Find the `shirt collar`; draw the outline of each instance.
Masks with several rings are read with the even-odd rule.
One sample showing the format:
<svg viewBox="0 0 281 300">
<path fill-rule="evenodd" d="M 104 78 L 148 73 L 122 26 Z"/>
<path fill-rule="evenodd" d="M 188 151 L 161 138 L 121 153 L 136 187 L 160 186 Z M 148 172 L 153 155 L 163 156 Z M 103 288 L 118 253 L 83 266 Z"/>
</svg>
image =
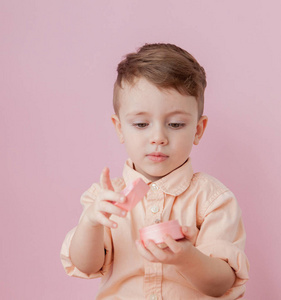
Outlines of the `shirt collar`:
<svg viewBox="0 0 281 300">
<path fill-rule="evenodd" d="M 181 194 L 189 187 L 191 180 L 193 176 L 193 171 L 191 163 L 191 157 L 182 166 L 165 176 L 158 180 L 154 182 L 158 187 L 161 190 L 165 193 L 170 195 L 177 196 Z M 129 158 L 125 164 L 123 171 L 123 177 L 126 184 L 127 185 L 138 178 L 142 178 L 149 186 L 152 182 L 143 175 L 136 171 L 133 167 L 133 162 Z"/>
</svg>

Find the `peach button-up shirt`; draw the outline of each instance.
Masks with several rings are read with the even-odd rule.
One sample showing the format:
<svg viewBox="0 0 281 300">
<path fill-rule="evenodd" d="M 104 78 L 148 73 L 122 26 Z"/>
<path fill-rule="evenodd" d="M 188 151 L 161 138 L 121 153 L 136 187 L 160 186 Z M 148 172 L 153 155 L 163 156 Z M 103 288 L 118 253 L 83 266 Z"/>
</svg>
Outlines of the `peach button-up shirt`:
<svg viewBox="0 0 281 300">
<path fill-rule="evenodd" d="M 137 251 L 135 242 L 139 237 L 139 229 L 152 224 L 177 219 L 182 226 L 187 226 L 192 237 L 190 242 L 206 255 L 219 258 L 227 262 L 232 267 L 236 274 L 236 280 L 233 286 L 226 294 L 219 298 L 232 300 L 242 298 L 245 291 L 245 283 L 248 278 L 248 260 L 244 253 L 245 233 L 241 217 L 241 212 L 234 195 L 231 191 L 216 179 L 204 173 L 193 173 L 190 158 L 185 164 L 168 175 L 153 183 L 133 169 L 132 163 L 129 159 L 124 166 L 123 177 L 112 180 L 115 190 L 120 191 L 128 184 L 140 177 L 151 187 L 148 193 L 125 218 L 110 217 L 119 223 L 117 229 L 105 228 L 105 260 L 102 269 L 96 274 L 87 275 L 78 270 L 71 261 L 69 255 L 69 248 L 75 228 L 68 233 L 63 244 L 61 252 L 62 263 L 68 275 L 84 278 L 93 278 L 102 277 L 99 291 L 96 298 L 105 300 L 114 299 L 130 300 L 147 299 L 152 300 L 169 299 L 218 299 L 204 295 L 195 289 L 189 281 L 181 276 L 176 270 L 174 266 L 160 263 L 153 263 L 145 260 Z M 80 198 L 85 211 L 95 200 L 100 188 L 99 184 L 94 184 Z"/>
</svg>

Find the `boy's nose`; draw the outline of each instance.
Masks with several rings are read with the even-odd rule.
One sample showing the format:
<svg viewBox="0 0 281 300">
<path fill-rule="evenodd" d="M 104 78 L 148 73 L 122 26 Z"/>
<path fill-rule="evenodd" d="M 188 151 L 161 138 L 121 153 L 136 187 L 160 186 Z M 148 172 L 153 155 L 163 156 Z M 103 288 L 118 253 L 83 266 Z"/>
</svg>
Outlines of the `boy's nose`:
<svg viewBox="0 0 281 300">
<path fill-rule="evenodd" d="M 160 145 L 166 145 L 168 142 L 168 140 L 166 136 L 163 131 L 164 130 L 158 130 L 154 131 L 152 136 L 150 140 L 151 144 Z"/>
</svg>

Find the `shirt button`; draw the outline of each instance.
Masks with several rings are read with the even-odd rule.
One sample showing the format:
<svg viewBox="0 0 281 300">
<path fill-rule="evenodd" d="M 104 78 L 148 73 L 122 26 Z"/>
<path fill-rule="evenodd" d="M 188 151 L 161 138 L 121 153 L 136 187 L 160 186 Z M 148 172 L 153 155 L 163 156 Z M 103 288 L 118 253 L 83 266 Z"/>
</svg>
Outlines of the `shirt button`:
<svg viewBox="0 0 281 300">
<path fill-rule="evenodd" d="M 150 300 L 157 300 L 157 296 L 155 294 L 151 294 L 153 295 L 150 295 Z"/>
<path fill-rule="evenodd" d="M 151 186 L 153 190 L 158 190 L 159 189 L 157 185 L 154 183 L 152 183 Z"/>
<path fill-rule="evenodd" d="M 154 213 L 154 214 L 159 212 L 159 207 L 157 206 L 152 206 L 151 208 L 151 212 Z"/>
</svg>

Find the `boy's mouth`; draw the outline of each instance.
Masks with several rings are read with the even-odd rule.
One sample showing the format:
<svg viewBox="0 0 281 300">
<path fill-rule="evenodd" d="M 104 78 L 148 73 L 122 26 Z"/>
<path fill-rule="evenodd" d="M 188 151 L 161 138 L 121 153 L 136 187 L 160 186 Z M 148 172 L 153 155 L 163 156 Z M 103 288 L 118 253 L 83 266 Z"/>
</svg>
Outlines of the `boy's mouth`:
<svg viewBox="0 0 281 300">
<path fill-rule="evenodd" d="M 155 162 L 161 162 L 167 159 L 169 156 L 166 155 L 160 152 L 153 152 L 151 153 L 146 155 L 149 159 Z"/>
</svg>

